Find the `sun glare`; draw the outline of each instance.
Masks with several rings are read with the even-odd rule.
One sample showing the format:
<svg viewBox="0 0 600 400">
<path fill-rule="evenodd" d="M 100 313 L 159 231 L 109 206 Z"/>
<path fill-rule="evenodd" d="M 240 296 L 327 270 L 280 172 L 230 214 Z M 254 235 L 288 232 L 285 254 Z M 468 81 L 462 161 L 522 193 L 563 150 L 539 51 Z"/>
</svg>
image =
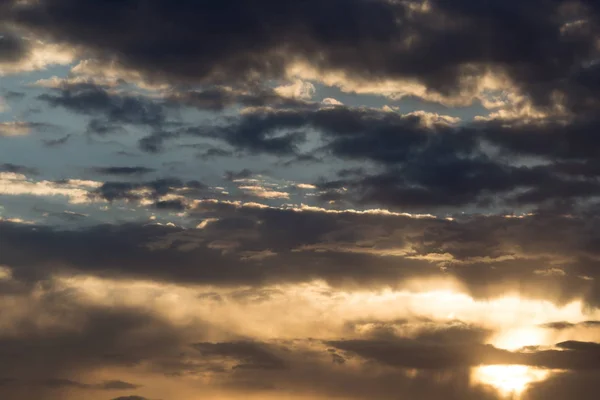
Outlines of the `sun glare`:
<svg viewBox="0 0 600 400">
<path fill-rule="evenodd" d="M 474 376 L 476 380 L 484 384 L 492 386 L 498 390 L 503 396 L 517 398 L 527 387 L 531 383 L 542 381 L 548 376 L 549 372 L 544 370 L 537 369 L 522 365 L 487 365 L 479 367 L 474 370 Z"/>
<path fill-rule="evenodd" d="M 492 342 L 493 345 L 498 348 L 514 351 L 522 348 L 526 346 L 533 346 L 545 343 L 545 332 L 541 329 L 528 327 L 526 328 L 511 329 L 499 333 Z"/>
</svg>

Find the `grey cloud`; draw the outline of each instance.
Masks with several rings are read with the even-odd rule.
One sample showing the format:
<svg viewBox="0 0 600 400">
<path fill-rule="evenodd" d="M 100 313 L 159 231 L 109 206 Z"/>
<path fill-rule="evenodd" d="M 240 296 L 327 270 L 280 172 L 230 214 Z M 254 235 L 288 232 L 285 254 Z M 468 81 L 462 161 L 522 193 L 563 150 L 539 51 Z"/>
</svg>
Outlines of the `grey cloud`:
<svg viewBox="0 0 600 400">
<path fill-rule="evenodd" d="M 192 346 L 203 355 L 210 357 L 218 357 L 233 358 L 239 362 L 233 369 L 281 369 L 286 368 L 285 362 L 281 359 L 273 354 L 264 347 L 266 346 L 253 342 L 225 342 L 221 343 L 197 343 Z"/>
<path fill-rule="evenodd" d="M 201 90 L 193 90 L 172 93 L 166 97 L 166 105 L 178 108 L 182 106 L 193 107 L 200 110 L 221 111 L 227 108 L 237 105 L 248 107 L 261 107 L 290 108 L 305 108 L 316 107 L 311 103 L 296 99 L 283 97 L 277 94 L 275 90 L 257 87 L 244 88 L 244 90 L 234 90 L 221 87 L 214 87 Z"/>
<path fill-rule="evenodd" d="M 69 141 L 72 136 L 73 135 L 70 134 L 66 135 L 61 138 L 57 139 L 43 140 L 44 145 L 47 147 L 56 147 L 64 145 Z"/>
<path fill-rule="evenodd" d="M 140 200 L 146 196 L 148 196 L 153 199 L 169 194 L 177 190 L 182 194 L 188 193 L 201 190 L 206 189 L 206 186 L 198 181 L 192 181 L 184 182 L 175 178 L 161 178 L 150 181 L 142 182 L 106 182 L 91 195 L 97 196 L 109 201 L 122 200 Z M 134 191 L 143 189 L 148 190 L 150 194 L 141 194 Z M 114 174 L 114 170 L 111 172 Z"/>
<path fill-rule="evenodd" d="M 576 370 L 600 370 L 600 364 L 598 360 L 600 345 L 595 343 L 570 342 L 556 344 L 561 350 L 543 350 L 524 352 L 512 352 L 495 348 L 493 346 L 474 343 L 470 344 L 443 344 L 419 340 L 401 339 L 394 340 L 360 340 L 328 341 L 327 345 L 346 351 L 357 354 L 362 357 L 395 367 L 425 369 L 440 369 L 470 367 L 481 365 L 526 365 L 549 369 Z"/>
<path fill-rule="evenodd" d="M 95 117 L 90 128 L 95 133 L 104 133 L 106 129 L 100 129 L 100 120 L 96 117 L 103 116 L 107 124 L 115 123 L 143 125 L 154 127 L 159 127 L 167 120 L 163 107 L 153 101 L 142 96 L 111 94 L 103 87 L 90 83 L 81 83 L 79 84 L 66 84 L 61 88 L 56 90 L 56 94 L 47 93 L 38 96 L 38 99 L 43 101 L 54 107 L 63 107 L 71 111 Z"/>
<path fill-rule="evenodd" d="M 572 323 L 565 321 L 559 321 L 557 322 L 553 322 L 541 325 L 544 328 L 556 330 L 562 330 L 576 328 L 600 328 L 600 321 L 586 321 L 578 323 Z"/>
<path fill-rule="evenodd" d="M 579 129 L 574 121 L 574 131 L 566 129 L 558 122 L 518 124 L 513 129 L 497 121 L 468 124 L 464 126 L 450 126 L 444 123 L 426 124 L 422 115 L 402 115 L 392 112 L 339 106 L 315 110 L 291 110 L 257 111 L 215 128 L 205 127 L 180 131 L 176 135 L 193 135 L 218 138 L 237 149 L 258 153 L 264 152 L 279 155 L 294 155 L 298 145 L 305 140 L 301 133 L 314 128 L 321 134 L 325 144 L 319 151 L 341 159 L 373 163 L 377 168 L 373 171 L 319 182 L 324 200 L 346 200 L 356 204 L 373 204 L 400 209 L 428 210 L 433 208 L 454 209 L 469 206 L 498 209 L 504 207 L 538 208 L 551 203 L 568 199 L 574 203 L 597 196 L 600 191 L 596 178 L 599 170 L 594 163 L 593 124 L 588 123 Z M 530 154 L 547 158 L 548 164 L 535 166 L 517 165 L 511 157 L 530 150 Z M 507 157 L 493 157 L 482 151 L 482 144 L 491 141 L 507 153 Z M 544 134 L 552 138 L 539 146 L 535 145 Z M 342 187 L 352 189 L 346 193 L 331 191 Z M 569 152 L 561 156 L 558 151 Z M 569 161 L 558 161 L 557 157 Z"/>
<path fill-rule="evenodd" d="M 306 62 L 321 71 L 342 71 L 355 80 L 378 81 L 389 79 L 413 79 L 427 86 L 428 90 L 446 95 L 455 95 L 470 87 L 464 83 L 481 76 L 490 68 L 502 70 L 541 107 L 553 103 L 553 93 L 561 92 L 567 108 L 585 112 L 598 105 L 594 67 L 585 65 L 597 57 L 595 37 L 598 31 L 597 17 L 599 10 L 595 3 L 586 1 L 570 15 L 565 12 L 565 1 L 539 0 L 525 4 L 521 2 L 487 2 L 482 4 L 471 0 L 455 2 L 431 1 L 427 12 L 417 12 L 420 3 L 353 0 L 323 3 L 315 0 L 301 3 L 287 2 L 233 0 L 225 7 L 185 1 L 176 7 L 157 1 L 148 2 L 143 15 L 128 12 L 135 3 L 125 2 L 116 6 L 69 0 L 49 3 L 30 3 L 7 12 L 4 18 L 18 22 L 22 27 L 70 44 L 83 46 L 101 58 L 117 61 L 126 68 L 142 71 L 150 81 L 200 82 L 221 83 L 235 81 L 249 82 L 283 77 L 288 64 L 298 60 Z M 567 23 L 578 18 L 584 21 L 583 27 L 564 28 Z M 152 23 L 164 19 L 174 22 L 170 25 Z M 154 25 L 152 33 L 138 27 Z M 217 36 L 221 39 L 217 45 L 212 38 Z M 548 11 L 541 16 L 540 9 Z"/>
<path fill-rule="evenodd" d="M 190 218 L 200 223 L 208 218 L 214 219 L 202 229 L 187 230 L 173 227 L 133 224 L 96 226 L 74 231 L 0 223 L 0 263 L 14 267 L 15 274 L 33 278 L 65 270 L 191 283 L 230 285 L 260 285 L 279 282 L 305 282 L 323 278 L 332 285 L 376 287 L 401 284 L 407 278 L 457 277 L 472 295 L 479 298 L 493 297 L 509 290 L 517 290 L 533 298 L 541 298 L 563 303 L 579 298 L 591 304 L 600 304 L 600 291 L 593 279 L 596 275 L 598 251 L 594 218 L 577 218 L 543 215 L 515 218 L 496 216 L 477 216 L 455 221 L 431 218 L 324 212 L 245 207 L 214 201 L 202 201 L 196 208 L 187 210 Z M 132 188 L 128 184 L 114 186 L 114 191 L 103 190 L 107 199 L 119 199 Z M 246 255 L 269 250 L 271 257 L 250 259 Z M 165 190 L 155 193 L 167 193 L 169 185 L 158 185 L 154 190 Z M 543 273 L 553 268 L 560 269 L 561 274 Z"/>
<path fill-rule="evenodd" d="M 244 169 L 240 171 L 226 171 L 225 176 L 224 178 L 229 181 L 231 181 L 239 179 L 244 179 L 251 178 L 254 174 L 251 170 L 247 169 Z"/>
<path fill-rule="evenodd" d="M 13 33 L 5 31 L 0 30 L 0 63 L 11 62 L 16 62 L 26 57 L 29 50 L 29 46 L 28 46 L 26 41 L 21 38 Z"/>
<path fill-rule="evenodd" d="M 122 167 L 112 166 L 110 167 L 97 167 L 92 169 L 95 173 L 106 175 L 126 176 L 133 175 L 141 175 L 150 173 L 156 171 L 152 168 L 149 168 L 140 166 L 130 167 Z"/>
<path fill-rule="evenodd" d="M 97 383 L 78 380 L 97 368 L 114 368 L 143 370 L 142 365 L 151 366 L 158 369 L 168 366 L 168 360 L 179 360 L 182 349 L 187 345 L 185 329 L 177 328 L 146 310 L 120 306 L 116 307 L 93 305 L 81 300 L 76 290 L 65 290 L 56 286 L 50 281 L 45 281 L 43 294 L 36 301 L 32 301 L 23 315 L 15 314 L 10 320 L 14 333 L 0 335 L 0 376 L 12 378 L 4 385 L 0 385 L 0 397 L 26 400 L 42 398 L 53 399 L 64 398 L 64 389 L 91 391 L 118 391 L 140 389 L 140 385 L 116 379 Z M 31 323 L 34 318 L 61 318 L 61 325 L 50 329 Z M 29 300 L 33 300 L 33 288 L 20 294 Z"/>
<path fill-rule="evenodd" d="M 40 172 L 35 168 L 29 167 L 27 166 L 9 163 L 2 163 L 4 164 L 0 164 L 0 172 L 6 172 L 17 173 L 27 175 L 36 175 Z"/>
<path fill-rule="evenodd" d="M 53 388 L 57 388 L 70 387 L 80 389 L 103 390 L 126 390 L 139 388 L 141 386 L 130 383 L 118 380 L 106 381 L 102 383 L 97 384 L 93 384 L 83 383 L 67 379 L 50 379 L 43 382 L 43 385 Z"/>
</svg>

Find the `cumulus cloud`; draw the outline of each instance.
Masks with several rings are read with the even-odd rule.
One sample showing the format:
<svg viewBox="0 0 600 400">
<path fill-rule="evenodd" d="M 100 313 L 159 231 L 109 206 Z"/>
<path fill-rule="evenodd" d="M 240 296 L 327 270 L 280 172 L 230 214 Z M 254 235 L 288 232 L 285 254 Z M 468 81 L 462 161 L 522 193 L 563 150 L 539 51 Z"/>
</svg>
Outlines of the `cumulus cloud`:
<svg viewBox="0 0 600 400">
<path fill-rule="evenodd" d="M 598 134 L 600 8 L 594 1 L 356 0 L 305 1 L 233 0 L 224 2 L 167 1 L 0 0 L 0 75 L 12 75 L 1 94 L 0 156 L 0 397 L 10 399 L 89 400 L 206 399 L 398 399 L 498 400 L 510 395 L 529 400 L 593 399 L 600 371 L 598 262 L 600 175 Z M 32 134 L 52 128 L 61 135 L 39 138 Z"/>
<path fill-rule="evenodd" d="M 85 46 L 100 56 L 111 53 L 126 70 L 139 71 L 152 80 L 166 79 L 206 81 L 264 78 L 297 74 L 311 64 L 317 78 L 333 85 L 332 76 L 341 76 L 340 85 L 381 87 L 396 95 L 417 94 L 451 98 L 464 91 L 476 94 L 491 66 L 497 68 L 529 95 L 537 83 L 543 88 L 534 94 L 540 104 L 547 102 L 553 89 L 561 90 L 568 96 L 579 94 L 594 96 L 591 92 L 575 86 L 589 78 L 586 68 L 571 72 L 595 55 L 593 29 L 567 29 L 568 15 L 560 3 L 547 4 L 541 0 L 536 5 L 549 7 L 548 16 L 540 16 L 527 7 L 511 3 L 509 12 L 494 4 L 473 8 L 467 0 L 451 7 L 440 1 L 430 1 L 420 8 L 417 2 L 367 2 L 358 0 L 325 6 L 316 1 L 301 5 L 285 4 L 274 10 L 269 2 L 251 3 L 241 0 L 230 5 L 240 13 L 227 13 L 217 7 L 187 3 L 176 9 L 162 6 L 160 2 L 149 3 L 143 18 L 149 22 L 158 16 L 166 16 L 175 23 L 171 26 L 158 25 L 153 33 L 142 32 L 133 24 L 126 4 L 110 9 L 112 24 L 94 22 L 107 10 L 103 6 L 64 1 L 59 4 L 30 3 L 14 9 L 7 15 L 21 26 L 63 41 Z M 218 31 L 224 42 L 217 50 L 211 43 L 208 27 L 212 21 L 219 27 L 234 20 L 236 28 Z M 587 17 L 599 11 L 592 4 L 588 3 L 573 14 L 594 28 L 593 19 Z M 561 54 L 566 55 L 550 72 L 544 60 L 551 60 Z M 179 52 L 165 58 L 174 42 L 178 44 Z M 202 20 L 191 24 L 188 15 L 202 15 Z M 84 15 L 85 22 L 71 20 L 70 15 Z M 521 40 L 515 41 L 507 28 L 509 24 Z M 514 24 L 515 14 L 525 21 L 537 22 Z M 337 20 L 338 24 L 325 26 L 324 20 Z M 472 36 L 474 31 L 486 31 L 486 35 Z M 435 24 L 441 26 L 439 30 L 428 29 Z M 192 43 L 184 38 L 197 37 Z M 566 77 L 568 86 L 559 80 Z M 404 89 L 412 85 L 416 90 Z M 118 36 L 109 33 L 120 31 Z M 448 50 L 460 48 L 460 52 Z"/>
</svg>

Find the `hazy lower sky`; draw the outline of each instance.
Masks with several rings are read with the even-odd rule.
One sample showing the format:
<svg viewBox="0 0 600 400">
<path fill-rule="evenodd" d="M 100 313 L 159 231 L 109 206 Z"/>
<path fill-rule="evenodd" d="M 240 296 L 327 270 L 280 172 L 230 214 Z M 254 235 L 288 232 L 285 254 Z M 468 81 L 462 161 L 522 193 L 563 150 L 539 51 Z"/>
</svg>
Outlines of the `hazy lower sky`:
<svg viewBox="0 0 600 400">
<path fill-rule="evenodd" d="M 597 400 L 600 353 L 600 5 L 592 0 L 206 0 L 0 0 L 0 398 L 11 400 L 343 400 Z"/>
</svg>

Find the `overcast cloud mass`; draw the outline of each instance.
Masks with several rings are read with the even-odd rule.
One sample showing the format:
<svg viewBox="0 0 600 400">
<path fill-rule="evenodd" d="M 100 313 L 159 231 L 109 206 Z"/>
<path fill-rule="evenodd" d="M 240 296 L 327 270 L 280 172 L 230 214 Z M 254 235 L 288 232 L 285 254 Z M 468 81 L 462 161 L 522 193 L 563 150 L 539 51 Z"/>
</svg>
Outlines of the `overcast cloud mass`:
<svg viewBox="0 0 600 400">
<path fill-rule="evenodd" d="M 600 3 L 590 0 L 177 0 L 0 0 L 0 398 L 11 400 L 326 400 L 546 400 L 597 399 L 600 358 Z"/>
</svg>

